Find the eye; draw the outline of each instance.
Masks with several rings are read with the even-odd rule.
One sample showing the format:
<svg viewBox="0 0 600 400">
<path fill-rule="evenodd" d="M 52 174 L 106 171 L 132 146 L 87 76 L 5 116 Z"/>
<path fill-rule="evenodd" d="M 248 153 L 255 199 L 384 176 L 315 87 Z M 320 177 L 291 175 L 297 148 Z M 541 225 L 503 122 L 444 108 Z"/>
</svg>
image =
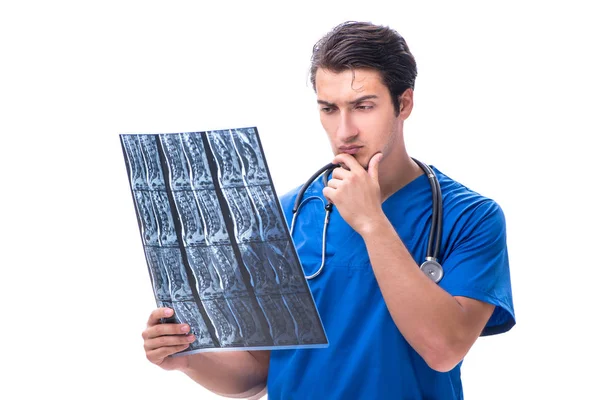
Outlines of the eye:
<svg viewBox="0 0 600 400">
<path fill-rule="evenodd" d="M 320 111 L 326 114 L 329 114 L 333 112 L 334 110 L 334 108 L 332 107 L 321 107 Z"/>
<path fill-rule="evenodd" d="M 356 109 L 360 110 L 365 111 L 373 109 L 373 107 L 374 106 L 370 105 L 361 104 L 357 106 Z"/>
</svg>

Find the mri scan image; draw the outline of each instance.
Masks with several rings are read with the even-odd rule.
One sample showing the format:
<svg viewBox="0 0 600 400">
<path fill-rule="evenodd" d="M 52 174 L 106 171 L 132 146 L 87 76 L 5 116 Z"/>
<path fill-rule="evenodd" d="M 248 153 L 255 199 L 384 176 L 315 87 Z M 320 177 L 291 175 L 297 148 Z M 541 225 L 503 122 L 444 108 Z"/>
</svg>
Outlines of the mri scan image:
<svg viewBox="0 0 600 400">
<path fill-rule="evenodd" d="M 232 349 L 249 350 L 287 348 L 327 347 L 327 338 L 286 225 L 270 176 L 257 129 L 252 127 L 211 131 L 151 134 L 121 134 L 120 139 L 141 240 L 151 283 L 157 306 L 173 308 L 175 314 L 163 323 L 188 323 L 197 339 L 189 348 L 175 355 Z"/>
</svg>

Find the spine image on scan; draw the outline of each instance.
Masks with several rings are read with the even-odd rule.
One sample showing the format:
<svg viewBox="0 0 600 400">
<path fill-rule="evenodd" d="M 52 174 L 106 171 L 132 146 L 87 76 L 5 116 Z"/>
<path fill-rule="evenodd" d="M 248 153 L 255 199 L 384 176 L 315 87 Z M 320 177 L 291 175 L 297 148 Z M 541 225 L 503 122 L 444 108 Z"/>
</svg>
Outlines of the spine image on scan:
<svg viewBox="0 0 600 400">
<path fill-rule="evenodd" d="M 328 344 L 324 329 L 292 242 L 273 186 L 256 127 L 200 132 L 149 134 L 124 134 L 120 136 L 138 226 L 153 292 L 158 307 L 171 307 L 175 315 L 164 323 L 188 323 L 196 339 L 187 349 L 175 355 L 231 349 L 260 349 L 324 347 Z"/>
</svg>

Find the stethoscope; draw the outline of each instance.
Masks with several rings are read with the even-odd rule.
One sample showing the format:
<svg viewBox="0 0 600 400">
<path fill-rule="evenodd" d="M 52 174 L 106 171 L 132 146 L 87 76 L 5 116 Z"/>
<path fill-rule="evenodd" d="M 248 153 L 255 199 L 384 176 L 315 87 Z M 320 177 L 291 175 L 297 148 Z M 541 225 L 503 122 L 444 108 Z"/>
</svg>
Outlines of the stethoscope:
<svg viewBox="0 0 600 400">
<path fill-rule="evenodd" d="M 438 179 L 432 169 L 427 165 L 414 158 L 412 158 L 428 177 L 432 193 L 432 217 L 425 260 L 421 265 L 420 268 L 431 280 L 437 283 L 442 279 L 444 273 L 441 265 L 438 261 L 438 257 L 441 243 L 442 223 L 442 197 L 441 190 Z M 300 189 L 297 195 L 292 212 L 292 220 L 290 230 L 290 235 L 293 236 L 294 229 L 297 216 L 300 209 L 304 204 L 312 199 L 317 199 L 321 201 L 325 204 L 325 215 L 322 236 L 321 263 L 316 272 L 310 275 L 306 276 L 306 279 L 312 279 L 320 275 L 325 265 L 326 243 L 326 234 L 331 212 L 333 208 L 333 204 L 328 201 L 326 205 L 319 196 L 313 196 L 303 199 L 305 191 L 322 173 L 323 184 L 326 186 L 328 177 L 333 170 L 340 165 L 329 163 L 313 174 Z"/>
</svg>

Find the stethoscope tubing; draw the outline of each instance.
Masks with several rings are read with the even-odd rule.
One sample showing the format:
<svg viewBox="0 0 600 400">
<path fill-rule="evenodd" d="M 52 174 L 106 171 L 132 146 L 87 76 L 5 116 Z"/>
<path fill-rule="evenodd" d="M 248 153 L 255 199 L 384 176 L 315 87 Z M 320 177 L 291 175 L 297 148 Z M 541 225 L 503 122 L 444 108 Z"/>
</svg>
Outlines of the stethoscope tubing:
<svg viewBox="0 0 600 400">
<path fill-rule="evenodd" d="M 443 276 L 443 270 L 438 261 L 439 252 L 441 247 L 442 225 L 442 201 L 443 201 L 440 184 L 433 170 L 427 165 L 414 158 L 411 159 L 421 168 L 428 178 L 431 187 L 432 197 L 432 215 L 427 247 L 426 260 L 420 267 L 434 282 L 438 283 Z M 312 279 L 320 275 L 325 265 L 326 251 L 326 233 L 333 205 L 330 201 L 326 204 L 319 196 L 313 196 L 303 199 L 304 194 L 310 185 L 322 174 L 324 185 L 327 185 L 327 176 L 340 165 L 329 163 L 321 168 L 310 177 L 300 189 L 296 197 L 292 211 L 292 220 L 290 230 L 290 236 L 293 236 L 296 221 L 299 211 L 304 204 L 312 199 L 317 199 L 324 203 L 326 212 L 324 222 L 322 236 L 321 263 L 317 271 L 310 275 L 306 276 L 306 279 Z"/>
<path fill-rule="evenodd" d="M 438 179 L 436 177 L 432 169 L 427 165 L 414 158 L 412 158 L 428 177 L 430 183 L 432 194 L 432 221 L 429 236 L 426 257 L 428 259 L 432 259 L 437 261 L 441 245 L 442 223 L 442 199 L 441 190 Z"/>
</svg>

